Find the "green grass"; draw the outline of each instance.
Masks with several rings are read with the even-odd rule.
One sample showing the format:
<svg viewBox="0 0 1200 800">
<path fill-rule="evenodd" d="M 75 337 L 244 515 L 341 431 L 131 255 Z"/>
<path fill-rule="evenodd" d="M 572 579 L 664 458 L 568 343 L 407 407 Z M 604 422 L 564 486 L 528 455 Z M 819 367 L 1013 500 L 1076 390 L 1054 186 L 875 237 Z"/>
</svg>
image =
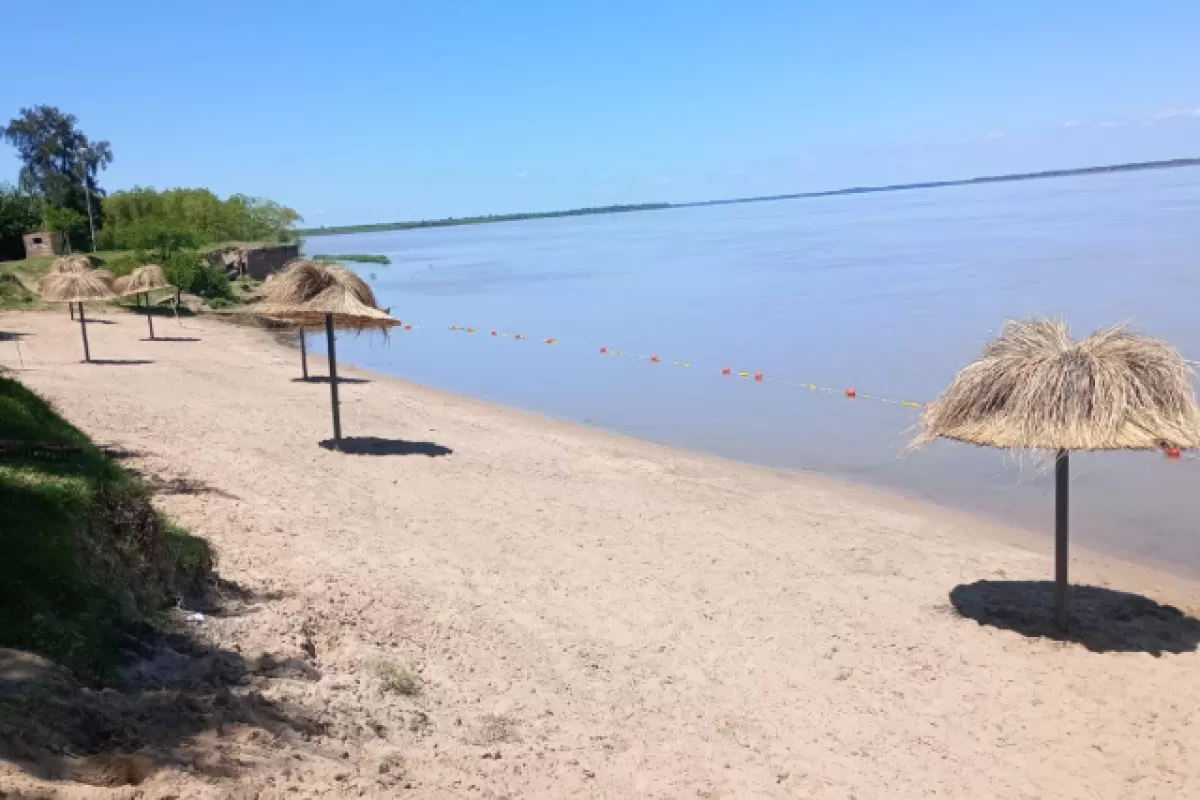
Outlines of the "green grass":
<svg viewBox="0 0 1200 800">
<path fill-rule="evenodd" d="M 419 686 L 416 676 L 404 666 L 387 660 L 381 660 L 373 663 L 373 670 L 383 685 L 388 691 L 407 696 L 418 694 Z"/>
<path fill-rule="evenodd" d="M 384 255 L 356 254 L 347 254 L 343 255 L 319 255 L 313 256 L 313 261 L 320 262 L 344 262 L 348 261 L 365 263 L 390 264 L 390 259 Z"/>
<path fill-rule="evenodd" d="M 162 519 L 149 503 L 150 492 L 140 479 L 99 449 L 41 398 L 10 377 L 0 378 L 0 494 L 0 646 L 34 651 L 71 668 L 84 680 L 102 682 L 111 675 L 117 661 L 122 636 L 161 619 L 175 596 L 199 586 L 212 567 L 213 555 L 207 542 Z M 74 447 L 67 451 L 47 449 L 46 445 Z M 14 442 L 32 443 L 30 447 L 13 449 Z"/>
</svg>

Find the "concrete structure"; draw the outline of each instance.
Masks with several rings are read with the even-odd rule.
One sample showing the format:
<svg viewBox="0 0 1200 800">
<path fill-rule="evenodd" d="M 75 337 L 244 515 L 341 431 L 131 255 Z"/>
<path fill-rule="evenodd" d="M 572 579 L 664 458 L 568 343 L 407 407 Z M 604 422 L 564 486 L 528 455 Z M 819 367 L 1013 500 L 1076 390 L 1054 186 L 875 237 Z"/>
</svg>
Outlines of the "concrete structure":
<svg viewBox="0 0 1200 800">
<path fill-rule="evenodd" d="M 61 255 L 68 251 L 65 236 L 61 233 L 56 233 L 45 231 L 27 233 L 23 236 L 26 258 Z"/>
<path fill-rule="evenodd" d="M 298 245 L 291 244 L 250 247 L 229 247 L 208 253 L 206 258 L 211 266 L 224 269 L 231 279 L 246 276 L 261 280 L 278 270 L 289 261 L 300 256 Z"/>
</svg>

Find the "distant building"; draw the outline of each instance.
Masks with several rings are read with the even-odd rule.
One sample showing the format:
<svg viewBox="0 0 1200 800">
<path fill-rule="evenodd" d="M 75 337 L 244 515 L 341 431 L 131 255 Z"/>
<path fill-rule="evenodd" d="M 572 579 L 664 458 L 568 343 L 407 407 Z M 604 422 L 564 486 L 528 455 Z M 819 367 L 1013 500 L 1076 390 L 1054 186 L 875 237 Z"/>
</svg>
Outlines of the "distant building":
<svg viewBox="0 0 1200 800">
<path fill-rule="evenodd" d="M 299 256 L 299 247 L 295 244 L 242 247 L 238 246 L 230 246 L 208 253 L 205 258 L 211 266 L 225 270 L 230 279 L 247 276 L 260 280 L 279 270 L 287 262 Z"/>
<path fill-rule="evenodd" d="M 26 255 L 26 258 L 61 255 L 68 251 L 67 242 L 64 234 L 45 231 L 28 233 L 23 236 Z"/>
</svg>

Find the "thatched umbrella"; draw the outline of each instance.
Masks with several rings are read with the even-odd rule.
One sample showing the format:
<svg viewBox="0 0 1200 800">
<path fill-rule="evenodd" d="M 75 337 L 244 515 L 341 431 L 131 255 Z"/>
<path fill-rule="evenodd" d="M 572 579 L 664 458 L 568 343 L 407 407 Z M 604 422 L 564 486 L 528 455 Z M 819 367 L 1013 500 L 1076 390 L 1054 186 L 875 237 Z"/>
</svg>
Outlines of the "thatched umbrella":
<svg viewBox="0 0 1200 800">
<path fill-rule="evenodd" d="M 981 358 L 960 371 L 946 392 L 923 413 L 922 430 L 914 443 L 917 447 L 938 437 L 1013 450 L 1044 450 L 1056 453 L 1056 564 L 1055 623 L 1058 630 L 1066 633 L 1068 610 L 1069 451 L 1074 450 L 1141 450 L 1200 447 L 1200 415 L 1190 378 L 1192 370 L 1178 352 L 1165 341 L 1133 334 L 1122 326 L 1101 330 L 1078 342 L 1072 340 L 1066 323 L 1044 319 L 1006 323 L 1000 337 L 987 345 Z"/>
<path fill-rule="evenodd" d="M 83 302 L 109 299 L 115 296 L 112 290 L 112 275 L 105 270 L 87 269 L 82 271 L 49 273 L 38 282 L 38 289 L 43 298 L 50 302 L 78 303 L 79 319 L 84 349 L 85 361 L 90 362 L 90 355 Z"/>
<path fill-rule="evenodd" d="M 288 306 L 264 303 L 256 309 L 257 313 L 271 319 L 300 327 L 315 327 L 323 323 L 326 331 L 329 366 L 329 379 L 335 447 L 341 446 L 341 432 L 335 340 L 335 330 L 377 330 L 383 332 L 402 323 L 380 309 L 361 301 L 348 282 L 334 281 L 314 297 L 302 303 Z"/>
<path fill-rule="evenodd" d="M 136 296 L 145 295 L 146 308 L 150 339 L 155 340 L 155 334 L 149 296 L 149 292 L 173 288 L 167 281 L 162 266 L 150 264 L 135 268 L 129 275 L 114 281 L 114 289 L 117 294 L 125 296 L 132 295 Z"/>
<path fill-rule="evenodd" d="M 57 274 L 73 272 L 81 272 L 92 268 L 91 260 L 86 256 L 80 255 L 68 255 L 55 259 L 52 263 L 47 274 Z M 75 313 L 74 304 L 70 303 L 68 304 L 71 320 L 75 320 Z"/>
<path fill-rule="evenodd" d="M 280 271 L 268 277 L 263 286 L 264 295 L 263 306 L 274 308 L 294 307 L 309 301 L 330 287 L 336 285 L 343 287 L 344 291 L 366 306 L 377 307 L 377 301 L 369 286 L 358 276 L 345 268 L 315 263 L 307 259 L 297 258 L 287 262 Z M 309 380 L 304 324 L 298 326 L 302 363 L 302 376 L 305 381 Z M 290 324 L 283 318 L 274 321 Z"/>
</svg>

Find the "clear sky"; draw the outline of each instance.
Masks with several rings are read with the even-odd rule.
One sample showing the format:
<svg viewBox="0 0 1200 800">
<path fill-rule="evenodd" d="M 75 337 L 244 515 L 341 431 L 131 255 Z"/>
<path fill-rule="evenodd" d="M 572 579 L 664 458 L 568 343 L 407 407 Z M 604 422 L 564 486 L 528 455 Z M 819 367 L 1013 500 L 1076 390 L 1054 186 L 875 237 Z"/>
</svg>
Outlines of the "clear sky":
<svg viewBox="0 0 1200 800">
<path fill-rule="evenodd" d="M 49 18 L 39 2 L 5 3 L 0 18 L 5 37 L 0 119 L 12 118 L 22 106 L 46 103 L 77 115 L 86 135 L 111 141 L 115 161 L 100 181 L 106 188 L 194 186 L 265 196 L 292 206 L 317 225 L 563 208 L 626 202 L 681 201 L 1200 155 L 1200 2 L 1160 2 L 1008 0 L 1004 2 L 874 0 L 644 0 L 285 2 L 273 0 L 151 2 L 59 0 Z M 15 181 L 18 166 L 10 147 L 0 144 L 0 180 Z"/>
</svg>

